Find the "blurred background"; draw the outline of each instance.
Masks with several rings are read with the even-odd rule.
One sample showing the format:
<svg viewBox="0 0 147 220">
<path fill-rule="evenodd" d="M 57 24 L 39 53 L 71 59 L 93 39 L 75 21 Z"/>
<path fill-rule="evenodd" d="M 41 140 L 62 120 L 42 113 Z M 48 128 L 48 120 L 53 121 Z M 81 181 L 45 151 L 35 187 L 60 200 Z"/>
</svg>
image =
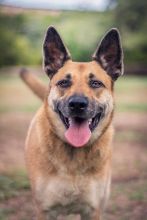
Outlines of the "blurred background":
<svg viewBox="0 0 147 220">
<path fill-rule="evenodd" d="M 53 25 L 56 27 L 70 51 L 74 60 L 81 61 L 89 61 L 95 49 L 98 42 L 107 30 L 113 27 L 117 27 L 120 31 L 122 38 L 125 61 L 125 75 L 116 81 L 115 90 L 116 108 L 114 120 L 114 124 L 116 131 L 114 142 L 112 189 L 111 196 L 105 216 L 106 220 L 147 220 L 147 128 L 147 40 L 147 0 L 140 0 L 65 0 L 61 1 L 57 0 L 37 0 L 0 0 L 0 220 L 30 220 L 34 219 L 34 214 L 33 203 L 30 191 L 29 183 L 26 172 L 24 158 L 24 144 L 27 131 L 30 122 L 35 112 L 42 103 L 26 86 L 19 77 L 19 72 L 22 66 L 25 66 L 47 84 L 49 83 L 48 78 L 42 70 L 42 44 L 46 30 L 49 25 Z M 70 220 L 75 218 L 69 217 Z"/>
</svg>

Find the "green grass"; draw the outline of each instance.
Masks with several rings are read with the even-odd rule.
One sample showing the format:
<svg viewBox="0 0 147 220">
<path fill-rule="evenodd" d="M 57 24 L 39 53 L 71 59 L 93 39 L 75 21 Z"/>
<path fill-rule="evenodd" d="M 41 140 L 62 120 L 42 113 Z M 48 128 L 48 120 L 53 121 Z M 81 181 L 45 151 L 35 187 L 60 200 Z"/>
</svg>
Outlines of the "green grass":
<svg viewBox="0 0 147 220">
<path fill-rule="evenodd" d="M 139 202 L 144 202 L 142 201 L 146 202 L 145 201 L 147 202 L 146 198 L 145 197 L 145 192 L 147 189 L 147 188 L 139 188 L 141 189 L 137 189 L 137 191 L 135 191 L 131 193 L 130 192 L 129 199 L 131 200 Z"/>
<path fill-rule="evenodd" d="M 147 202 L 147 190 L 146 179 L 142 179 L 141 177 L 137 177 L 139 178 L 134 180 L 130 178 L 130 180 L 128 181 L 122 181 L 113 182 L 111 192 L 110 200 L 108 208 L 106 211 L 106 215 L 105 219 L 111 219 L 128 220 L 132 219 L 139 220 L 146 220 L 146 209 L 145 209 Z"/>
<path fill-rule="evenodd" d="M 117 103 L 117 104 L 116 108 L 117 112 L 147 112 L 147 103 L 135 103 L 137 104 L 131 103 L 132 104 L 124 103 Z"/>
<path fill-rule="evenodd" d="M 40 105 L 36 103 L 32 105 L 31 104 L 27 104 L 19 106 L 10 106 L 4 105 L 6 106 L 0 106 L 0 113 L 8 113 L 12 112 L 14 113 L 23 112 L 28 113 L 26 112 L 31 113 L 32 111 L 32 113 L 34 112 L 35 113 L 39 107 Z"/>
<path fill-rule="evenodd" d="M 147 89 L 147 77 L 143 76 L 139 77 L 141 76 L 127 76 L 125 75 L 123 76 L 119 79 L 117 80 L 115 84 L 116 92 L 123 93 L 125 93 L 129 91 L 131 93 L 135 91 L 139 93 L 144 89 Z"/>
<path fill-rule="evenodd" d="M 3 208 L 5 209 L 0 209 L 0 220 L 8 220 L 8 216 L 14 213 L 15 213 L 15 209 L 11 208 Z"/>
<path fill-rule="evenodd" d="M 144 133 L 133 130 L 134 131 L 130 130 L 125 131 L 127 130 L 123 130 L 121 131 L 117 131 L 117 135 L 115 137 L 117 141 L 122 141 L 126 140 L 125 141 L 133 142 L 137 143 L 136 142 L 142 143 L 142 142 L 146 143 L 147 141 L 147 137 L 145 131 Z"/>
<path fill-rule="evenodd" d="M 147 91 L 147 77 L 129 76 L 124 76 L 122 77 L 116 81 L 115 86 L 115 95 L 117 99 L 116 104 L 116 110 L 119 112 L 141 112 L 139 113 L 147 112 L 147 101 L 146 97 Z"/>
<path fill-rule="evenodd" d="M 18 171 L 14 172 L 13 173 L 4 175 L 5 174 L 0 174 L 0 201 L 2 201 L 10 198 L 16 196 L 18 196 L 20 192 L 20 190 L 28 190 L 29 188 L 29 182 L 27 177 L 25 173 L 26 172 L 21 171 L 17 172 Z"/>
<path fill-rule="evenodd" d="M 112 198 L 115 199 L 119 196 L 122 195 L 128 199 L 130 200 L 143 202 L 147 202 L 147 187 L 145 179 L 142 179 L 141 177 L 135 180 L 131 180 L 124 182 L 113 183 Z M 129 184 L 129 187 L 126 186 Z"/>
<path fill-rule="evenodd" d="M 111 195 L 111 199 L 110 212 L 114 214 L 115 216 L 119 216 L 119 213 L 124 213 L 122 218 L 119 217 L 118 219 L 123 219 L 121 220 L 127 219 L 129 220 L 132 215 L 132 212 L 135 206 L 139 203 L 144 205 L 145 206 L 147 202 L 147 191 L 146 180 L 139 178 L 135 180 L 135 181 L 130 179 L 130 181 L 122 182 L 113 182 L 113 185 Z"/>
</svg>

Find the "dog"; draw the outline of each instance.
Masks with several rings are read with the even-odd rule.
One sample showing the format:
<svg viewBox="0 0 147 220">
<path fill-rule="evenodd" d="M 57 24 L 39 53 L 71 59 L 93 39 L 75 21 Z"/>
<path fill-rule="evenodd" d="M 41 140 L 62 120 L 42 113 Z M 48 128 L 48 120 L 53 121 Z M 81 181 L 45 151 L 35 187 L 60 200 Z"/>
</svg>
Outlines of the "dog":
<svg viewBox="0 0 147 220">
<path fill-rule="evenodd" d="M 21 71 L 21 76 L 31 89 L 43 100 L 43 104 L 34 117 L 30 125 L 26 141 L 25 153 L 27 166 L 33 194 L 37 209 L 37 220 L 54 220 L 67 215 L 74 214 L 80 215 L 81 220 L 100 220 L 102 216 L 109 196 L 111 177 L 111 167 L 113 128 L 112 121 L 114 109 L 114 101 L 113 94 L 115 80 L 123 74 L 123 54 L 121 44 L 120 35 L 117 29 L 111 29 L 105 34 L 92 57 L 91 62 L 76 62 L 72 61 L 71 56 L 68 50 L 65 46 L 59 34 L 53 26 L 48 28 L 44 41 L 43 47 L 44 61 L 44 69 L 50 80 L 48 87 L 44 86 L 36 77 L 32 75 L 25 70 Z"/>
</svg>

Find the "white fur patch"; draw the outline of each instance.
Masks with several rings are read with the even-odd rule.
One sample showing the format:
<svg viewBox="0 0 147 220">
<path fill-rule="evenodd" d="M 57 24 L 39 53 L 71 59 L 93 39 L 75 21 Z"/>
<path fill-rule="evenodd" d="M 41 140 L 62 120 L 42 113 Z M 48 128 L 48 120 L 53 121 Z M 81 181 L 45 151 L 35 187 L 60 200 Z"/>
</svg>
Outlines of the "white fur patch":
<svg viewBox="0 0 147 220">
<path fill-rule="evenodd" d="M 100 104 L 105 104 L 106 105 L 106 109 L 105 113 L 106 115 L 110 112 L 112 112 L 114 103 L 113 102 L 113 98 L 111 94 L 107 91 L 106 90 L 102 92 L 104 93 L 101 94 L 101 96 L 98 101 Z"/>
<path fill-rule="evenodd" d="M 92 133 L 92 136 L 90 142 L 93 143 L 93 141 L 97 139 L 101 134 L 103 130 L 106 125 L 106 120 L 107 122 L 109 115 L 110 117 L 110 114 L 113 110 L 114 103 L 113 102 L 113 98 L 111 94 L 106 90 L 101 94 L 101 96 L 98 100 L 99 104 L 102 105 L 104 104 L 106 107 L 105 111 L 105 115 L 100 121 L 98 125 Z"/>
<path fill-rule="evenodd" d="M 54 109 L 53 101 L 57 99 L 58 98 L 59 98 L 58 92 L 56 87 L 53 87 L 50 91 L 48 98 L 48 103 L 51 108 Z"/>
<path fill-rule="evenodd" d="M 100 59 L 102 63 L 102 65 L 105 69 L 108 65 L 108 63 L 107 63 L 104 55 L 102 55 L 101 54 Z"/>
<path fill-rule="evenodd" d="M 50 179 L 41 178 L 43 177 L 38 178 L 36 185 L 36 190 L 37 200 L 42 203 L 41 204 L 43 209 L 52 211 L 52 206 L 59 205 L 59 204 L 64 207 L 64 211 L 65 213 L 69 211 L 68 208 L 71 203 L 70 209 L 72 210 L 72 205 L 74 208 L 73 210 L 77 209 L 77 210 L 81 209 L 82 213 L 87 206 L 90 213 L 92 211 L 92 207 L 96 210 L 99 206 L 103 206 L 103 201 L 105 201 L 108 196 L 107 193 L 110 190 L 106 189 L 110 185 L 106 183 L 110 181 L 106 179 L 100 179 L 94 178 L 89 179 L 88 177 L 81 176 L 77 176 L 77 177 L 73 179 L 69 176 L 66 175 L 62 176 L 59 175 L 55 177 L 51 176 Z"/>
</svg>

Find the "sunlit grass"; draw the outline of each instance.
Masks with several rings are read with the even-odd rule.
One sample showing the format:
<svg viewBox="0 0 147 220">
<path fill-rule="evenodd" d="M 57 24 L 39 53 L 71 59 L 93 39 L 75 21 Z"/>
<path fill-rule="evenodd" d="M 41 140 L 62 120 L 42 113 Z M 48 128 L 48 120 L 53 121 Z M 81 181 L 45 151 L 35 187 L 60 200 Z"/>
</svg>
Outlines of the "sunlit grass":
<svg viewBox="0 0 147 220">
<path fill-rule="evenodd" d="M 117 104 L 116 108 L 117 112 L 147 112 L 147 103 L 129 103 L 131 104 L 127 103 L 117 103 Z"/>
<path fill-rule="evenodd" d="M 134 91 L 138 93 L 141 93 L 143 89 L 147 89 L 147 77 L 141 76 L 143 77 L 135 76 L 125 76 L 125 75 L 123 76 L 119 79 L 116 81 L 115 86 L 116 92 L 121 93 L 127 93 L 129 92 L 128 96 L 129 95 L 133 94 L 132 95 L 132 96 L 134 95 Z"/>
<path fill-rule="evenodd" d="M 130 142 L 140 143 L 142 142 L 146 143 L 147 141 L 147 137 L 145 132 L 143 133 L 142 131 L 141 133 L 137 131 L 133 130 L 134 131 L 130 130 L 126 130 L 128 131 L 123 130 L 121 131 L 117 131 L 117 135 L 115 137 L 116 140 L 120 142 L 120 141 L 124 141 L 124 139 L 126 143 L 127 141 Z"/>
</svg>

